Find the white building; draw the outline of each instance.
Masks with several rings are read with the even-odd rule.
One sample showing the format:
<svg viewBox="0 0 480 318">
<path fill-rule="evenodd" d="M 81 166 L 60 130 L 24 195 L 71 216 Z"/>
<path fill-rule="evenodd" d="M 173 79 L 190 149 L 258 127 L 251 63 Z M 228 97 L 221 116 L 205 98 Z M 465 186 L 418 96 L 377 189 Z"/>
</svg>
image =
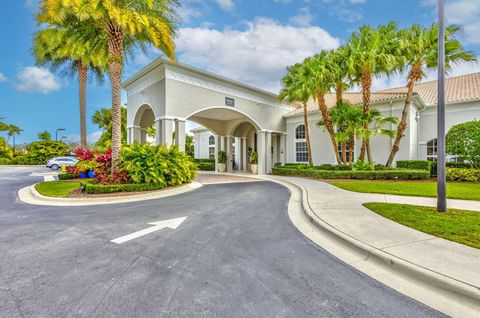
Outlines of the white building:
<svg viewBox="0 0 480 318">
<path fill-rule="evenodd" d="M 146 142 L 146 127 L 156 124 L 156 144 L 173 144 L 172 131 L 176 131 L 175 144 L 184 149 L 185 129 L 185 120 L 191 120 L 203 126 L 193 130 L 195 143 L 195 158 L 216 158 L 220 149 L 226 151 L 228 160 L 227 171 L 250 169 L 248 152 L 254 150 L 259 153 L 258 174 L 269 173 L 274 165 L 289 162 L 306 162 L 306 148 L 302 109 L 279 101 L 275 94 L 179 63 L 173 64 L 159 58 L 124 83 L 128 101 L 128 142 Z M 408 127 L 395 160 L 418 159 L 433 159 L 436 151 L 436 106 L 437 84 L 433 81 L 416 85 L 414 98 L 410 108 Z M 446 86 L 447 112 L 447 131 L 452 125 L 475 119 L 480 119 L 480 72 L 463 76 L 447 79 Z M 314 100 L 308 103 L 308 116 L 314 164 L 335 163 L 335 156 L 328 139 L 328 134 L 316 124 L 322 117 Z M 381 111 L 384 116 L 400 117 L 406 96 L 406 88 L 402 87 L 372 93 L 372 106 Z M 377 137 L 371 141 L 374 162 L 386 163 L 393 141 L 387 137 Z M 344 99 L 359 107 L 362 103 L 361 93 L 345 93 Z M 335 105 L 334 93 L 325 97 L 329 108 Z M 357 141 L 354 151 L 358 153 L 361 144 Z"/>
</svg>

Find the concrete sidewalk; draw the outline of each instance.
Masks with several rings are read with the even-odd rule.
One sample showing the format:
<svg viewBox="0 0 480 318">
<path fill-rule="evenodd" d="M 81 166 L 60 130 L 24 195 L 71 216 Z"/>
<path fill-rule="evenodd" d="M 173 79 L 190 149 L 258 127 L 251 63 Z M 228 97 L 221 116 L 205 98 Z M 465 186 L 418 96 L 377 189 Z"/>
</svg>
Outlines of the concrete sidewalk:
<svg viewBox="0 0 480 318">
<path fill-rule="evenodd" d="M 341 241 L 343 247 L 348 246 L 360 256 L 352 256 L 329 243 L 326 237 L 320 237 L 316 242 L 333 254 L 360 270 L 396 289 L 431 306 L 454 316 L 463 316 L 471 310 L 475 311 L 480 310 L 480 250 L 439 238 L 407 227 L 382 217 L 362 206 L 365 202 L 390 202 L 423 205 L 435 205 L 435 198 L 407 197 L 390 195 L 355 193 L 338 188 L 324 182 L 309 179 L 290 177 L 268 176 L 264 178 L 279 182 L 286 182 L 299 188 L 302 195 L 301 199 L 306 220 L 335 240 Z M 459 200 L 450 200 L 449 206 L 461 209 L 480 210 L 479 202 Z M 379 274 L 380 270 L 371 265 L 373 258 L 396 275 L 407 277 L 399 285 L 396 277 L 387 279 L 385 273 Z M 423 283 L 424 291 L 418 292 L 421 288 L 414 285 L 407 286 L 406 281 Z M 312 228 L 296 224 L 299 229 L 311 232 Z M 427 295 L 430 290 L 438 289 L 441 298 L 434 294 Z M 448 300 L 452 295 L 457 299 L 450 304 Z"/>
</svg>

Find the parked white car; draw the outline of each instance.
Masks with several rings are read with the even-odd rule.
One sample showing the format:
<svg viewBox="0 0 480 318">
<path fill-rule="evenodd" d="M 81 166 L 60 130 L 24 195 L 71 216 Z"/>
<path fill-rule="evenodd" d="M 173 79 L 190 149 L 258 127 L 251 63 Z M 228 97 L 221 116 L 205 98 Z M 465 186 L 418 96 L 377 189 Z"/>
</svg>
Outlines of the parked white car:
<svg viewBox="0 0 480 318">
<path fill-rule="evenodd" d="M 52 170 L 56 170 L 60 169 L 63 165 L 68 166 L 75 166 L 75 165 L 78 161 L 78 159 L 74 157 L 56 157 L 49 160 L 46 165 L 47 168 L 51 168 Z"/>
</svg>

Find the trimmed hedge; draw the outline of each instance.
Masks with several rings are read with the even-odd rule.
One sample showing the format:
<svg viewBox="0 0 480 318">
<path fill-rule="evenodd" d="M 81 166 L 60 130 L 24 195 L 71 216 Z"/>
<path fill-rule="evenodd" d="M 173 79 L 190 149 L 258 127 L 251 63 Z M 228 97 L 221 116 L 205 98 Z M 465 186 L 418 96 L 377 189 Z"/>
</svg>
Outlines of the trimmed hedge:
<svg viewBox="0 0 480 318">
<path fill-rule="evenodd" d="M 91 194 L 104 194 L 122 192 L 138 192 L 158 190 L 165 188 L 165 186 L 161 184 L 149 183 L 151 184 L 117 184 L 105 185 L 99 184 L 83 183 L 82 185 L 84 193 Z"/>
<path fill-rule="evenodd" d="M 471 165 L 469 163 L 461 162 L 447 162 L 446 165 L 447 168 L 454 168 L 469 169 L 473 169 Z"/>
<path fill-rule="evenodd" d="M 448 168 L 446 172 L 446 177 L 448 181 L 454 181 L 473 182 L 479 182 L 480 180 L 480 170 L 470 169 L 452 168 Z"/>
<path fill-rule="evenodd" d="M 58 174 L 58 179 L 61 180 L 66 180 L 75 179 L 79 178 L 79 175 L 75 174 L 61 173 L 62 174 Z"/>
<path fill-rule="evenodd" d="M 383 180 L 392 180 L 396 179 L 409 180 L 425 180 L 430 178 L 430 172 L 425 170 L 391 170 L 369 171 L 333 171 L 325 170 L 303 169 L 274 168 L 271 173 L 278 175 L 294 176 L 309 177 L 323 179 L 340 179 Z"/>
<path fill-rule="evenodd" d="M 215 169 L 215 159 L 194 159 L 194 161 L 197 165 L 199 170 L 202 171 L 214 171 Z"/>
<path fill-rule="evenodd" d="M 11 160 L 8 158 L 0 158 L 0 165 L 9 165 Z"/>
<path fill-rule="evenodd" d="M 424 170 L 431 171 L 432 167 L 432 163 L 431 161 L 423 160 L 398 160 L 400 161 L 396 161 L 396 167 L 401 169 L 418 170 Z"/>
</svg>

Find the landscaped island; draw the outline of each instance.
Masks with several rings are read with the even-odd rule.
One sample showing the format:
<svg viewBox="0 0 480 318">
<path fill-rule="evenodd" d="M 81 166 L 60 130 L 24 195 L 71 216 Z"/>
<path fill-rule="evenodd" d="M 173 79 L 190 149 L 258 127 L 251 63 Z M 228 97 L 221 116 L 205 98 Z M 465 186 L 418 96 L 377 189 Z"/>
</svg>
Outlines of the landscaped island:
<svg viewBox="0 0 480 318">
<path fill-rule="evenodd" d="M 92 152 L 86 149 L 78 148 L 75 152 L 79 160 L 75 166 L 66 168 L 65 173 L 59 174 L 60 181 L 39 183 L 35 187 L 39 193 L 47 196 L 60 197 L 68 196 L 74 191 L 81 189 L 81 193 L 92 195 L 97 194 L 104 194 L 120 192 L 138 192 L 158 190 L 192 182 L 197 175 L 197 166 L 193 161 L 191 157 L 174 146 L 169 147 L 135 144 L 123 147 L 117 170 L 112 168 L 112 159 L 110 150 L 104 153 Z"/>
</svg>

